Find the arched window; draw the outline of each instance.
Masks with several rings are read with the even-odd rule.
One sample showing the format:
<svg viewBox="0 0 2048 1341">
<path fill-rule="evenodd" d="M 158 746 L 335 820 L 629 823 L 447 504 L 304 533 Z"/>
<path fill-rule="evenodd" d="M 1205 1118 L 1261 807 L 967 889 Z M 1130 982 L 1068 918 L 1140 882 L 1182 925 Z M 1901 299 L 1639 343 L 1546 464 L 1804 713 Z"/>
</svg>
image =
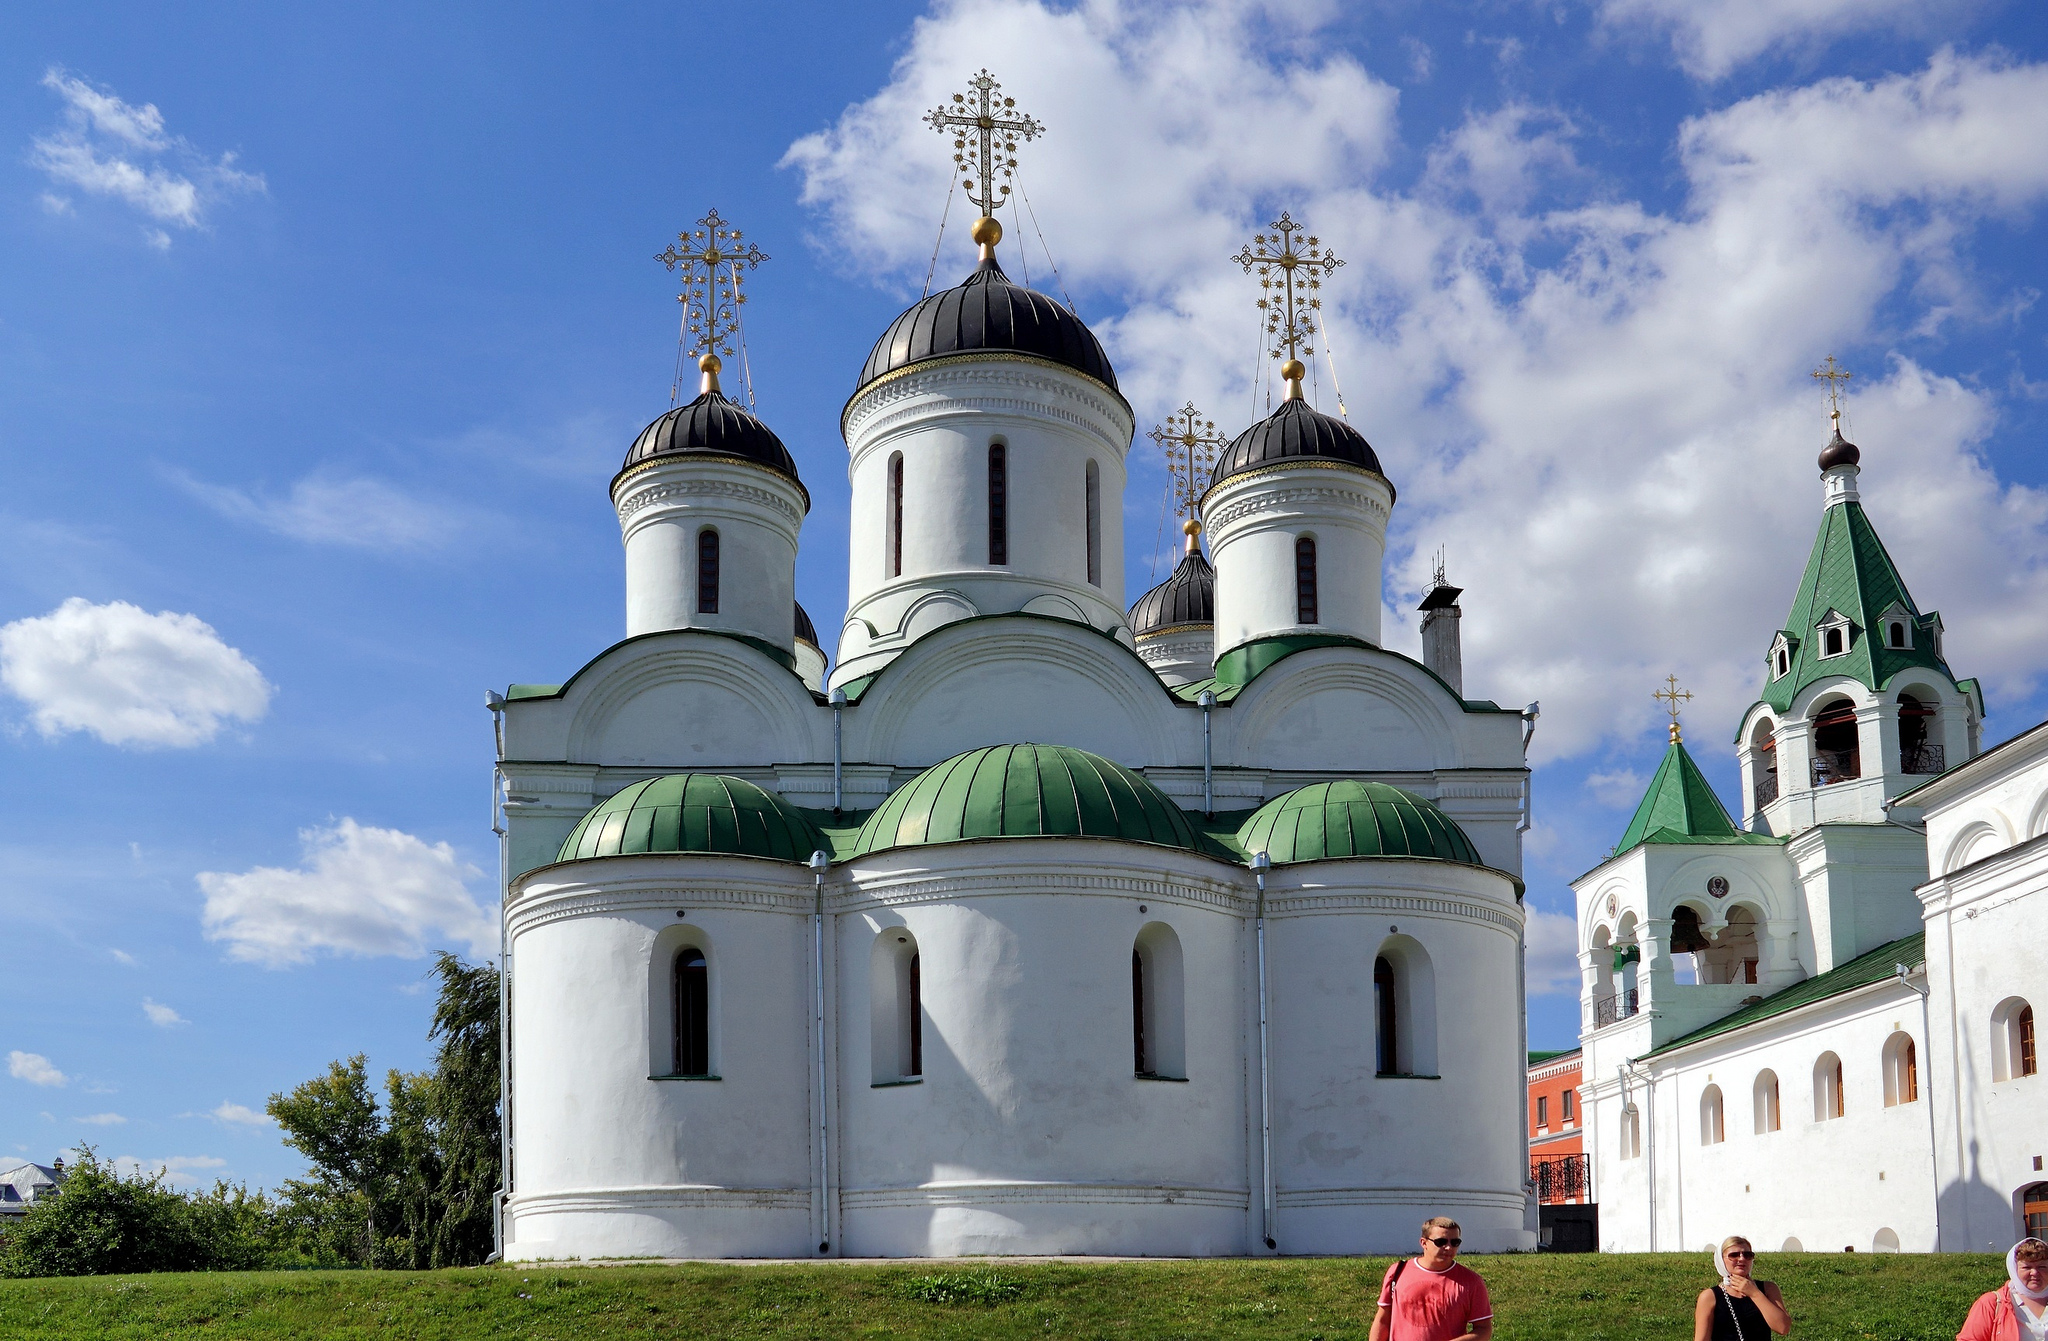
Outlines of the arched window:
<svg viewBox="0 0 2048 1341">
<path fill-rule="evenodd" d="M 1901 772 L 1909 774 L 1935 774 L 1943 771 L 1942 748 L 1930 740 L 1937 708 L 1908 693 L 1902 693 L 1899 698 L 1898 718 Z"/>
<path fill-rule="evenodd" d="M 1778 757 L 1771 723 L 1767 720 L 1759 722 L 1752 737 L 1751 752 L 1753 780 L 1753 808 L 1759 810 L 1775 801 L 1779 794 Z"/>
<path fill-rule="evenodd" d="M 1375 1057 L 1378 1074 L 1390 1076 L 1437 1076 L 1436 1004 L 1433 966 L 1426 950 L 1412 937 L 1396 934 L 1384 941 L 1374 962 Z"/>
<path fill-rule="evenodd" d="M 1134 1071 L 1139 1077 L 1178 1079 L 1186 1078 L 1181 945 L 1175 932 L 1167 924 L 1147 923 L 1134 942 L 1131 960 L 1132 970 Z"/>
<path fill-rule="evenodd" d="M 1889 646 L 1893 648 L 1905 648 L 1907 644 L 1905 625 L 1901 622 L 1894 621 L 1889 624 Z"/>
<path fill-rule="evenodd" d="M 1781 677 L 1789 672 L 1789 652 L 1781 648 L 1776 655 L 1776 675 Z"/>
<path fill-rule="evenodd" d="M 1780 1251 L 1789 1253 L 1804 1251 L 1803 1242 L 1796 1237 L 1788 1237 L 1783 1242 Z"/>
<path fill-rule="evenodd" d="M 1897 1232 L 1888 1227 L 1878 1229 L 1873 1237 L 1872 1251 L 1879 1253 L 1896 1253 L 1900 1251 L 1900 1240 Z"/>
<path fill-rule="evenodd" d="M 1825 636 L 1825 655 L 1830 656 L 1841 655 L 1844 649 L 1844 632 L 1840 627 L 1826 629 Z"/>
<path fill-rule="evenodd" d="M 1725 1138 L 1722 1093 L 1718 1086 L 1710 1084 L 1706 1088 L 1701 1097 L 1701 1145 L 1713 1145 L 1722 1143 Z"/>
<path fill-rule="evenodd" d="M 886 927 L 877 935 L 870 957 L 872 1077 L 875 1085 L 899 1084 L 922 1077 L 921 959 L 915 937 L 904 927 Z"/>
<path fill-rule="evenodd" d="M 901 452 L 895 452 L 889 459 L 887 471 L 887 486 L 885 554 L 886 575 L 893 578 L 902 575 L 903 562 L 904 463 Z"/>
<path fill-rule="evenodd" d="M 708 961 L 703 949 L 686 945 L 676 955 L 673 968 L 673 1075 L 700 1077 L 710 1075 L 710 1046 Z"/>
<path fill-rule="evenodd" d="M 1092 459 L 1086 463 L 1085 476 L 1086 569 L 1088 582 L 1099 587 L 1102 581 L 1100 480 L 1098 463 Z"/>
<path fill-rule="evenodd" d="M 1753 1088 L 1754 1132 L 1759 1135 L 1775 1132 L 1781 1129 L 1780 1112 L 1779 1083 L 1774 1071 L 1767 1069 L 1757 1075 Z"/>
<path fill-rule="evenodd" d="M 1845 1113 L 1843 1067 L 1839 1057 L 1831 1051 L 1825 1053 L 1816 1061 L 1813 1076 L 1815 1122 L 1822 1122 L 1842 1117 Z"/>
<path fill-rule="evenodd" d="M 1007 446 L 999 441 L 989 445 L 987 462 L 988 560 L 990 565 L 1000 566 L 1008 564 L 1007 463 Z"/>
<path fill-rule="evenodd" d="M 700 530 L 698 537 L 697 613 L 714 614 L 719 612 L 720 566 L 720 538 L 717 530 L 707 527 Z"/>
<path fill-rule="evenodd" d="M 1993 1079 L 2002 1081 L 2036 1075 L 2038 1067 L 2033 1010 L 2030 1004 L 2015 996 L 2003 1002 L 1994 1010 L 1992 1017 L 1992 1045 Z"/>
<path fill-rule="evenodd" d="M 1813 785 L 1819 787 L 1861 776 L 1858 732 L 1854 705 L 1846 699 L 1837 699 L 1826 705 L 1813 719 Z"/>
<path fill-rule="evenodd" d="M 2024 1232 L 2026 1236 L 2048 1239 L 2048 1181 L 2031 1185 L 2022 1190 L 2019 1197 L 2023 1219 Z"/>
<path fill-rule="evenodd" d="M 1640 1112 L 1632 1103 L 1623 1110 L 1620 1127 L 1621 1146 L 1620 1158 L 1627 1160 L 1638 1158 L 1641 1154 Z"/>
<path fill-rule="evenodd" d="M 1304 536 L 1296 540 L 1297 622 L 1306 625 L 1319 623 L 1317 558 L 1316 543 L 1312 537 Z"/>
<path fill-rule="evenodd" d="M 1882 1056 L 1885 1107 L 1917 1102 L 1917 1058 L 1915 1042 L 1909 1034 L 1900 1031 L 1894 1033 L 1885 1043 Z"/>
</svg>

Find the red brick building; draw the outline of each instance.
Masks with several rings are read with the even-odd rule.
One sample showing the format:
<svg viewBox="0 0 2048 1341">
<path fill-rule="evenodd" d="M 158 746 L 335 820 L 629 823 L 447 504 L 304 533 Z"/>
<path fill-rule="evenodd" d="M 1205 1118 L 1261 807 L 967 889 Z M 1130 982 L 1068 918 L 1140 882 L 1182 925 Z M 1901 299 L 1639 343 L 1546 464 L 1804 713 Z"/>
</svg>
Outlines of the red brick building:
<svg viewBox="0 0 2048 1341">
<path fill-rule="evenodd" d="M 1590 1200 L 1579 1097 L 1582 1053 L 1575 1049 L 1561 1052 L 1533 1052 L 1529 1053 L 1528 1088 L 1531 1176 L 1536 1182 L 1542 1204 L 1581 1204 Z"/>
</svg>

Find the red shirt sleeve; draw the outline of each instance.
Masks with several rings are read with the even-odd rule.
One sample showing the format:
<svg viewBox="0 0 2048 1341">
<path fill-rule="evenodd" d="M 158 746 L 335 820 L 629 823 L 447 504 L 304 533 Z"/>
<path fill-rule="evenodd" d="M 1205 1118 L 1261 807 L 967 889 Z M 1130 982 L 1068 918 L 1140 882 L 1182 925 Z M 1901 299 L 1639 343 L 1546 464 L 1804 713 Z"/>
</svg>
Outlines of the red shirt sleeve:
<svg viewBox="0 0 2048 1341">
<path fill-rule="evenodd" d="M 1384 1276 L 1378 1302 L 1380 1307 L 1390 1307 L 1392 1303 L 1392 1284 L 1395 1273 L 1401 1263 L 1397 1262 L 1389 1266 Z"/>
<path fill-rule="evenodd" d="M 1974 1303 L 1958 1336 L 1958 1341 L 1994 1341 L 1995 1335 L 1994 1321 L 1999 1291 L 1995 1290 L 1984 1294 Z"/>
<path fill-rule="evenodd" d="M 1475 1272 L 1469 1272 L 1468 1295 L 1469 1310 L 1466 1320 L 1467 1325 L 1492 1318 L 1493 1314 L 1489 1293 L 1483 1279 Z"/>
</svg>

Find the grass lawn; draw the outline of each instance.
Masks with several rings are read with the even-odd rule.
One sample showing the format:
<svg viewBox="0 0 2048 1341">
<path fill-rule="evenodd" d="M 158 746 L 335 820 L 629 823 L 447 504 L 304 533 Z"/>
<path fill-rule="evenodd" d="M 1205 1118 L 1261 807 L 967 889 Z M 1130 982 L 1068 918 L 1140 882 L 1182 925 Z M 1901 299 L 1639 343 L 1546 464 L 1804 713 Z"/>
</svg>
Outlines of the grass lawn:
<svg viewBox="0 0 2048 1341">
<path fill-rule="evenodd" d="M 1388 1258 L 1110 1263 L 832 1264 L 488 1268 L 423 1273 L 313 1272 L 140 1276 L 0 1281 L 0 1337 L 112 1338 L 558 1338 L 569 1341 L 616 1337 L 797 1338 L 891 1337 L 1258 1338 L 1365 1338 L 1371 1298 Z M 1527 1255 L 1468 1259 L 1490 1282 L 1501 1341 L 1691 1338 L 1693 1300 L 1714 1277 L 1704 1253 L 1678 1255 Z M 1765 1255 L 1757 1274 L 1780 1283 L 1802 1341 L 1945 1341 L 1955 1335 L 1976 1295 L 2004 1281 L 2003 1258 L 1986 1255 L 1816 1255 Z"/>
</svg>

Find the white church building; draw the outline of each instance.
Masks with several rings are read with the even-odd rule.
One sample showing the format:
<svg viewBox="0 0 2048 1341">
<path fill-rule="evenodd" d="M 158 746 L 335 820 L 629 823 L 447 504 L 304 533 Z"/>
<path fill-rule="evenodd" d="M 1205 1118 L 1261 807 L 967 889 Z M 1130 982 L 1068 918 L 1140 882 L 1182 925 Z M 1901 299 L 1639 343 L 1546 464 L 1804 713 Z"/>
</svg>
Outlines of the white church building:
<svg viewBox="0 0 2048 1341">
<path fill-rule="evenodd" d="M 1127 601 L 1121 517 L 1136 416 L 1100 343 L 1071 309 L 1008 278 L 994 257 L 1001 229 L 983 217 L 979 265 L 898 317 L 857 367 L 841 421 L 851 493 L 848 609 L 831 662 L 792 593 L 810 495 L 776 432 L 724 393 L 708 353 L 702 394 L 647 425 L 609 486 L 624 540 L 624 637 L 560 684 L 515 685 L 497 701 L 506 875 L 509 1165 L 502 1228 L 507 1258 L 1355 1253 L 1399 1251 L 1425 1215 L 1453 1214 L 1481 1252 L 1535 1245 L 1525 1154 L 1521 856 L 1530 715 L 1462 694 L 1453 619 L 1438 614 L 1430 666 L 1382 646 L 1382 557 L 1396 489 L 1358 429 L 1310 404 L 1290 357 L 1280 406 L 1228 442 L 1199 494 L 1205 535 L 1159 588 Z"/>
<path fill-rule="evenodd" d="M 1820 530 L 1784 627 L 1766 635 L 1763 690 L 1736 732 L 1745 818 L 1737 826 L 1673 729 L 1667 754 L 1613 853 L 1574 883 L 1582 972 L 1582 1108 L 1604 1250 L 1701 1250 L 1739 1233 L 1763 1251 L 2001 1251 L 2024 1232 L 2048 1235 L 2048 1084 L 2039 1075 L 2033 1015 L 2048 989 L 2048 724 L 1980 754 L 1981 691 L 1948 669 L 1939 615 L 1918 609 L 1859 499 L 1860 451 L 1837 432 L 1819 459 L 1824 493 Z"/>
</svg>

